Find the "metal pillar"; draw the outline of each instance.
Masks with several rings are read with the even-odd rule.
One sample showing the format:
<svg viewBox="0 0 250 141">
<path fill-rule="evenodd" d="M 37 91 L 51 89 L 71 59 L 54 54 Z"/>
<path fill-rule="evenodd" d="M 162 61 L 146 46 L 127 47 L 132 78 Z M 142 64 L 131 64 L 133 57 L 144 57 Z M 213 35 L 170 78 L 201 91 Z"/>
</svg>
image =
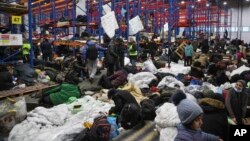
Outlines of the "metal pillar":
<svg viewBox="0 0 250 141">
<path fill-rule="evenodd" d="M 99 39 L 99 43 L 101 43 L 101 39 L 103 35 L 103 30 L 101 24 L 102 10 L 103 10 L 102 5 L 103 7 L 103 0 L 99 0 L 99 4 L 98 2 L 99 6 L 99 13 L 98 17 L 99 15 L 98 20 L 99 20 L 98 25 L 99 23 L 98 29 Z"/>
<path fill-rule="evenodd" d="M 29 28 L 29 42 L 31 46 L 30 53 L 30 63 L 33 68 L 34 63 L 33 65 L 34 51 L 32 41 L 32 30 L 33 32 L 32 25 L 32 0 L 28 0 L 28 14 Z"/>
</svg>

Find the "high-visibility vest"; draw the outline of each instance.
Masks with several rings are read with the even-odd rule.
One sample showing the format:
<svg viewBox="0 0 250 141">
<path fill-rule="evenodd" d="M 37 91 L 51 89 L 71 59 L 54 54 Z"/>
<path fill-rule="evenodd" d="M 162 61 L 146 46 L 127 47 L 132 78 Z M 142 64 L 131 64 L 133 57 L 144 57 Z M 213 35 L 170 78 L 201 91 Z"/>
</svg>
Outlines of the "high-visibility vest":
<svg viewBox="0 0 250 141">
<path fill-rule="evenodd" d="M 132 56 L 137 56 L 137 50 L 133 50 L 132 47 L 133 49 L 133 45 L 130 45 L 129 48 L 129 55 Z"/>
<path fill-rule="evenodd" d="M 24 43 L 22 46 L 22 54 L 25 55 L 29 54 L 30 52 L 31 47 L 29 43 Z"/>
</svg>

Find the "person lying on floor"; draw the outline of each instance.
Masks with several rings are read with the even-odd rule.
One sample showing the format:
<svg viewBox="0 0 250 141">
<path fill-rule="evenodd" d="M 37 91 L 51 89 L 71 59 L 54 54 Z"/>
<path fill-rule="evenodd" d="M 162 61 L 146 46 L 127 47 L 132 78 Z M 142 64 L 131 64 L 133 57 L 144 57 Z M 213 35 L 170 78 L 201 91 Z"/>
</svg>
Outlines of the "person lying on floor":
<svg viewBox="0 0 250 141">
<path fill-rule="evenodd" d="M 62 83 L 62 84 L 45 92 L 40 100 L 40 104 L 43 106 L 48 107 L 52 107 L 52 106 L 61 104 L 67 102 L 70 97 L 73 97 L 80 98 L 81 94 L 79 87 L 77 85 L 66 83 Z"/>
</svg>

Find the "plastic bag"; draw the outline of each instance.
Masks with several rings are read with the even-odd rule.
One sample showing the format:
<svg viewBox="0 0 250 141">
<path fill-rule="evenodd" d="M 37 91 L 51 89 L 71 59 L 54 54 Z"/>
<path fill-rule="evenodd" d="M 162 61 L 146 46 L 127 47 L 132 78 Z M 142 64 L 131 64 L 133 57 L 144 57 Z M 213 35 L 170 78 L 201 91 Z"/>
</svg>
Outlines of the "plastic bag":
<svg viewBox="0 0 250 141">
<path fill-rule="evenodd" d="M 24 97 L 19 97 L 15 98 L 16 103 L 15 101 L 14 107 L 16 111 L 16 119 L 18 122 L 23 121 L 26 117 L 27 113 L 27 109 L 26 102 Z"/>
<path fill-rule="evenodd" d="M 0 113 L 0 117 L 2 117 L 8 113 L 8 112 L 13 111 L 15 110 L 14 106 L 13 103 L 14 105 L 14 100 L 7 98 L 7 99 L 0 101 L 0 110 L 1 108 Z"/>
</svg>

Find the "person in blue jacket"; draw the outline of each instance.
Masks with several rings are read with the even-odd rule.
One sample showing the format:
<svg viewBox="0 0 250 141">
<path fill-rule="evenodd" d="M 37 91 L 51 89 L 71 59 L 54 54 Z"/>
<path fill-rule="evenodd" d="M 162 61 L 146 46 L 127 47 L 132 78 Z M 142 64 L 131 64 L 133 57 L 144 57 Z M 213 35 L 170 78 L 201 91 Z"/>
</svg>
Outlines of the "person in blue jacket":
<svg viewBox="0 0 250 141">
<path fill-rule="evenodd" d="M 193 54 L 194 50 L 193 52 L 193 47 L 190 41 L 186 44 L 188 44 L 185 48 L 184 52 L 185 50 L 184 54 L 185 52 L 184 66 L 190 66 L 192 63 L 192 58 Z"/>
<path fill-rule="evenodd" d="M 92 41 L 89 40 L 86 42 L 86 46 L 83 47 L 82 54 L 82 60 L 85 62 L 87 62 L 88 74 L 89 81 L 92 83 L 94 79 L 94 77 L 97 71 L 97 64 L 98 54 L 99 56 L 98 51 L 106 51 L 106 48 L 100 47 L 102 46 L 97 45 Z"/>
</svg>

